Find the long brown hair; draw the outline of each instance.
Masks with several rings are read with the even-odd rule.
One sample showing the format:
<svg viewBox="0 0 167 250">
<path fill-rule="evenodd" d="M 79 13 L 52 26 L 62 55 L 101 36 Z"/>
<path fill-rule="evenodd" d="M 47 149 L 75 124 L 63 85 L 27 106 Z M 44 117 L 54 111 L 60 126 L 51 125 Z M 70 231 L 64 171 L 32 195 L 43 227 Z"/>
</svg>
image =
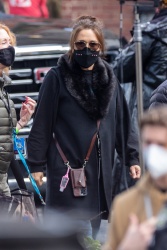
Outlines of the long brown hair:
<svg viewBox="0 0 167 250">
<path fill-rule="evenodd" d="M 5 24 L 1 23 L 0 24 L 0 29 L 4 29 L 8 34 L 10 38 L 11 44 L 13 46 L 17 45 L 16 44 L 16 38 L 14 34 Z M 11 67 L 6 67 L 4 70 L 7 74 L 8 72 L 10 68 Z"/>
<path fill-rule="evenodd" d="M 70 41 L 70 45 L 69 56 L 71 58 L 73 53 L 74 47 L 74 43 L 76 40 L 76 38 L 81 30 L 86 29 L 90 29 L 94 31 L 95 35 L 96 35 L 98 40 L 101 45 L 100 49 L 101 53 L 101 56 L 104 56 L 104 52 L 105 48 L 104 38 L 102 30 L 103 24 L 102 26 L 102 22 L 95 17 L 91 16 L 82 16 L 78 18 L 77 18 L 74 23 L 73 25 L 73 29 L 71 33 Z"/>
</svg>

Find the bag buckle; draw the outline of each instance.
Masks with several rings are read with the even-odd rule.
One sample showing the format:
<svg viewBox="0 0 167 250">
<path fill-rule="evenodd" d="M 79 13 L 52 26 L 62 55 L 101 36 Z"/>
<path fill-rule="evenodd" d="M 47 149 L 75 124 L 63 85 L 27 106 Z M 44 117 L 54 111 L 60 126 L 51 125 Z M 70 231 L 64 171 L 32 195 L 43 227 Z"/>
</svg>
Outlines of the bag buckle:
<svg viewBox="0 0 167 250">
<path fill-rule="evenodd" d="M 83 164 L 83 168 L 85 168 L 88 161 L 88 160 L 85 159 Z"/>
</svg>

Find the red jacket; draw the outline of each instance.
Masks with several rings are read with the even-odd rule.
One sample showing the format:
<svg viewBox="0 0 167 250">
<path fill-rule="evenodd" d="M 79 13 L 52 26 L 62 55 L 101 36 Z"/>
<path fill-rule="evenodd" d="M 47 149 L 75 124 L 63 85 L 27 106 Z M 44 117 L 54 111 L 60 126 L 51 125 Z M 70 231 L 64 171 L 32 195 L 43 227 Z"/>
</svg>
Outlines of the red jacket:
<svg viewBox="0 0 167 250">
<path fill-rule="evenodd" d="M 9 7 L 9 13 L 11 14 L 25 16 L 38 17 L 42 17 L 46 18 L 49 17 L 48 10 L 46 4 L 46 0 L 7 0 Z"/>
</svg>

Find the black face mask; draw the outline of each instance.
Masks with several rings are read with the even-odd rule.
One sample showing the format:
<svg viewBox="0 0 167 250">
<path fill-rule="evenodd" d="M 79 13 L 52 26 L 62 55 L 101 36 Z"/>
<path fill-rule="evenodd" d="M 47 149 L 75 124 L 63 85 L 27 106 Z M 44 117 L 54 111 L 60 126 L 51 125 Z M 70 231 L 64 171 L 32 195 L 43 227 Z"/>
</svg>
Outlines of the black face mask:
<svg viewBox="0 0 167 250">
<path fill-rule="evenodd" d="M 74 50 L 74 51 L 73 55 L 75 60 L 80 66 L 84 68 L 88 68 L 96 62 L 99 56 L 99 51 L 93 51 L 86 47 L 82 50 Z"/>
<path fill-rule="evenodd" d="M 15 57 L 15 51 L 14 47 L 10 46 L 8 48 L 0 49 L 0 63 L 8 67 L 12 65 L 14 61 Z"/>
</svg>

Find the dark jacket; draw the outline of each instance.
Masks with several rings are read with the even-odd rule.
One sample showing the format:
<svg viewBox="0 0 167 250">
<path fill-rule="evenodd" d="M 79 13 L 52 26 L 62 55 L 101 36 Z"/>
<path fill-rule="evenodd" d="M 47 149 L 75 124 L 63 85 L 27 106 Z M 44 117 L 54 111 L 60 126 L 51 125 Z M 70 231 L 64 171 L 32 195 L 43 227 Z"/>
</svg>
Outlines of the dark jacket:
<svg viewBox="0 0 167 250">
<path fill-rule="evenodd" d="M 142 26 L 142 53 L 143 75 L 143 101 L 144 109 L 147 109 L 149 106 L 150 97 L 154 89 L 156 89 L 167 77 L 167 24 L 167 9 L 162 9 L 159 14 L 154 16 L 154 17 L 151 21 L 147 23 Z M 122 52 L 116 60 L 114 66 L 115 72 L 120 82 L 121 82 L 121 63 L 123 66 L 123 83 L 133 82 L 132 100 L 131 104 L 132 108 L 136 99 L 136 86 L 135 81 L 136 77 L 135 72 L 135 44 L 133 40 Z"/>
<path fill-rule="evenodd" d="M 12 130 L 12 126 L 11 121 L 9 117 L 9 114 L 7 110 L 9 106 L 8 105 L 7 93 L 5 92 L 4 87 L 9 84 L 11 83 L 11 79 L 5 75 L 2 76 L 4 77 L 0 77 L 0 173 L 4 174 L 7 173 L 10 163 L 13 157 L 13 147 Z M 13 120 L 13 125 L 16 126 L 16 115 L 13 102 L 12 102 L 9 97 L 9 102 L 11 113 Z"/>
<path fill-rule="evenodd" d="M 59 66 L 50 70 L 46 76 L 40 90 L 38 103 L 33 126 L 28 139 L 28 159 L 32 172 L 37 172 L 42 171 L 44 165 L 47 164 L 47 193 L 46 201 L 48 206 L 63 210 L 77 209 L 91 212 L 97 215 L 101 209 L 100 205 L 104 200 L 100 198 L 103 190 L 104 192 L 103 198 L 107 200 L 107 210 L 110 208 L 112 196 L 112 167 L 114 159 L 115 148 L 122 157 L 122 149 L 121 124 L 123 125 L 124 137 L 124 141 L 127 146 L 125 150 L 126 162 L 128 166 L 138 164 L 138 155 L 136 138 L 133 138 L 130 127 L 130 122 L 128 108 L 120 86 L 117 82 L 115 77 L 111 68 L 106 62 L 99 58 L 93 69 L 92 90 L 95 94 L 90 96 L 83 75 L 84 73 L 77 64 L 69 63 L 67 55 L 59 59 Z M 97 145 L 93 148 L 88 164 L 87 162 L 86 173 L 88 192 L 87 196 L 79 198 L 75 198 L 72 193 L 71 180 L 68 184 L 63 193 L 59 191 L 61 179 L 66 173 L 67 169 L 63 162 L 57 149 L 53 137 L 53 131 L 57 139 L 72 168 L 81 168 L 92 138 L 97 129 L 97 120 L 101 119 L 99 134 L 101 142 L 101 167 L 99 164 Z"/>
<path fill-rule="evenodd" d="M 151 108 L 162 105 L 166 105 L 167 103 L 167 80 L 165 81 L 161 84 L 160 84 L 158 88 L 153 91 L 150 101 L 150 108 Z"/>
</svg>

